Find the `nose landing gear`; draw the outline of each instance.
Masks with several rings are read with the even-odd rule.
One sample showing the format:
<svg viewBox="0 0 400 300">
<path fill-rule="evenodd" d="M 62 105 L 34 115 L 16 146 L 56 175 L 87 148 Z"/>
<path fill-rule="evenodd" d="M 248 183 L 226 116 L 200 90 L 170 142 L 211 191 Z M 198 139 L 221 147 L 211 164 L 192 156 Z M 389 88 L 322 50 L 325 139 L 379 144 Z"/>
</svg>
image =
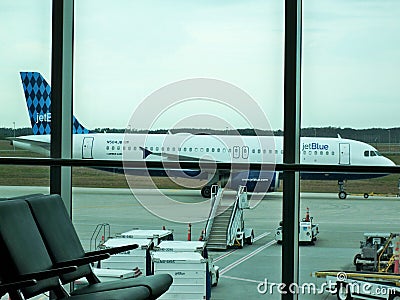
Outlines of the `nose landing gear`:
<svg viewBox="0 0 400 300">
<path fill-rule="evenodd" d="M 346 194 L 344 184 L 346 183 L 342 180 L 338 180 L 339 191 L 338 195 L 339 199 L 346 199 L 347 195 L 347 192 Z"/>
</svg>

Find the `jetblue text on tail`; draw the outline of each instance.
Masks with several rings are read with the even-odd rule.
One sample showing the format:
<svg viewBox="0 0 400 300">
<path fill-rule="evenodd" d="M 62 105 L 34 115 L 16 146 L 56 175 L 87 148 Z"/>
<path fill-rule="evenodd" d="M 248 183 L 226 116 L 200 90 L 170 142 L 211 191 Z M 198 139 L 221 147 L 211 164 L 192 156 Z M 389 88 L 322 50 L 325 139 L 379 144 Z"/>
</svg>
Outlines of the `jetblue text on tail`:
<svg viewBox="0 0 400 300">
<path fill-rule="evenodd" d="M 34 136 L 35 135 L 43 135 L 51 133 L 51 87 L 42 76 L 39 72 L 20 72 L 24 92 L 29 115 Z M 85 134 L 89 133 L 89 130 L 82 126 L 74 116 L 73 119 L 73 134 Z"/>
</svg>

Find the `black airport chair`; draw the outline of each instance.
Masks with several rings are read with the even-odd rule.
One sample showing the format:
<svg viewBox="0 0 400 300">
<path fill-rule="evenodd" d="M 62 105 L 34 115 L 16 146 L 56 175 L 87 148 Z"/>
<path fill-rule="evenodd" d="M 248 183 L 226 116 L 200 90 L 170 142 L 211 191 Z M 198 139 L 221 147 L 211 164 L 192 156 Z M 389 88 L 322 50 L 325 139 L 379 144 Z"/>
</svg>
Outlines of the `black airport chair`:
<svg viewBox="0 0 400 300">
<path fill-rule="evenodd" d="M 13 281 L 5 282 L 3 278 L 0 277 L 0 283 L 1 281 L 0 288 L 0 297 L 1 297 L 8 293 L 12 295 L 18 292 L 20 289 L 31 286 L 36 284 L 38 282 L 34 279 L 28 279 L 16 281 Z"/>
<path fill-rule="evenodd" d="M 29 205 L 43 239 L 46 245 L 49 254 L 54 264 L 61 264 L 66 261 L 73 261 L 88 256 L 106 253 L 110 255 L 131 249 L 130 246 L 125 246 L 101 250 L 85 253 L 62 199 L 59 195 L 43 195 L 36 197 L 30 197 L 25 200 Z M 145 286 L 149 289 L 150 295 L 150 299 L 156 299 L 166 292 L 172 284 L 172 277 L 168 274 L 160 274 L 142 277 L 122 279 L 106 282 L 101 282 L 94 273 L 90 265 L 86 264 L 79 267 L 76 272 L 59 275 L 63 284 L 74 282 L 76 280 L 85 277 L 89 284 L 79 288 L 70 293 L 73 295 L 77 295 L 103 291 L 118 289 L 135 286 Z"/>
<path fill-rule="evenodd" d="M 27 286 L 16 286 L 12 288 L 5 288 L 2 292 L 8 291 L 11 300 L 18 300 L 27 299 L 49 291 L 53 292 L 56 299 L 81 300 L 116 300 L 149 299 L 150 294 L 148 288 L 140 286 L 89 294 L 72 296 L 68 294 L 60 284 L 59 275 L 78 270 L 75 265 L 61 266 L 53 263 L 48 253 L 44 242 L 28 205 L 24 200 L 15 200 L 13 201 L 0 201 L 0 276 L 3 284 L 13 283 L 19 281 L 35 281 L 33 285 Z M 102 257 L 108 257 L 108 255 L 97 255 L 99 256 L 86 258 L 86 263 L 92 260 L 97 260 Z"/>
</svg>

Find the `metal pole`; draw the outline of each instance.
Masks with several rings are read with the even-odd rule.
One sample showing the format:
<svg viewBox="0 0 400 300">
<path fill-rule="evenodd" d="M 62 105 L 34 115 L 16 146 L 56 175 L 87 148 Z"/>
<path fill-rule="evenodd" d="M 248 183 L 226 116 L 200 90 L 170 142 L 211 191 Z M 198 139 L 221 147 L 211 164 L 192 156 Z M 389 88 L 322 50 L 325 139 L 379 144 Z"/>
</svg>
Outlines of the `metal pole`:
<svg viewBox="0 0 400 300">
<path fill-rule="evenodd" d="M 301 32 L 302 10 L 302 0 L 285 0 L 285 19 L 284 90 L 284 154 L 283 161 L 288 164 L 293 163 L 298 164 L 300 161 L 300 98 L 301 93 L 300 89 L 301 85 Z M 281 298 L 286 300 L 293 299 L 298 299 L 298 295 L 292 292 L 297 289 L 289 289 L 294 284 L 298 284 L 299 272 L 298 232 L 299 216 L 299 204 L 300 194 L 299 185 L 300 183 L 299 172 L 291 171 L 283 171 L 283 178 L 284 182 L 283 189 L 283 228 L 282 232 L 283 236 L 282 247 L 282 282 L 285 288 Z"/>
<path fill-rule="evenodd" d="M 51 73 L 51 83 L 52 87 L 51 96 L 52 101 L 51 106 L 52 121 L 51 128 L 51 147 L 50 154 L 51 158 L 71 158 L 72 148 L 72 77 L 73 55 L 73 10 L 74 4 L 73 0 L 53 0 L 52 25 L 52 50 Z M 52 166 L 50 169 L 50 193 L 61 195 L 69 212 L 71 212 L 71 167 Z"/>
<path fill-rule="evenodd" d="M 14 141 L 16 136 L 15 120 L 13 123 L 13 133 Z M 13 142 L 13 150 L 15 153 L 15 145 Z"/>
</svg>

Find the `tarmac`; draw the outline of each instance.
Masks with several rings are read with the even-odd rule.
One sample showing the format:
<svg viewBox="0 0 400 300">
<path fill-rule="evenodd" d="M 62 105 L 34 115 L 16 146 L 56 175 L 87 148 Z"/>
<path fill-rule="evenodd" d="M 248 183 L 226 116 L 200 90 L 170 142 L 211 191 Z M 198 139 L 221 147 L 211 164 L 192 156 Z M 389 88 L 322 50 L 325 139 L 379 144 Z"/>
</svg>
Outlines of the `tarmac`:
<svg viewBox="0 0 400 300">
<path fill-rule="evenodd" d="M 400 198 L 395 197 L 373 196 L 365 199 L 361 196 L 350 196 L 345 200 L 338 199 L 337 194 L 325 193 L 301 193 L 300 214 L 302 218 L 308 207 L 315 223 L 319 223 L 319 234 L 314 245 L 300 245 L 298 299 L 336 299 L 336 297 L 324 291 L 324 279 L 312 277 L 313 272 L 323 270 L 339 270 L 348 271 L 355 270 L 352 259 L 360 250 L 359 246 L 365 232 L 400 232 L 399 220 Z M 161 190 L 161 194 L 168 197 L 170 201 L 160 201 L 160 192 L 151 190 L 107 189 L 97 188 L 73 188 L 73 221 L 85 249 L 90 250 L 92 234 L 97 224 L 106 223 L 110 225 L 111 236 L 136 228 L 143 229 L 160 229 L 164 226 L 168 229 L 174 229 L 174 240 L 188 240 L 188 224 L 191 223 L 191 238 L 197 241 L 205 225 L 204 216 L 199 216 L 191 221 L 189 217 L 178 222 L 163 219 L 159 214 L 155 215 L 148 210 L 152 207 L 145 208 L 138 199 L 155 200 L 158 212 L 171 210 L 171 199 L 196 209 L 196 205 L 204 201 L 198 190 Z M 257 205 L 245 211 L 245 227 L 254 228 L 255 240 L 252 245 L 246 245 L 241 249 L 229 249 L 225 251 L 209 251 L 216 264 L 220 267 L 220 279 L 217 287 L 212 288 L 212 299 L 282 299 L 277 285 L 281 282 L 281 256 L 282 248 L 274 241 L 274 234 L 282 215 L 282 193 L 269 193 Z M 36 187 L 4 187 L 0 188 L 0 197 L 8 197 L 34 193 L 49 193 L 48 188 Z M 67 242 L 69 237 L 60 237 Z M 200 210 L 200 214 L 205 214 Z"/>
</svg>

